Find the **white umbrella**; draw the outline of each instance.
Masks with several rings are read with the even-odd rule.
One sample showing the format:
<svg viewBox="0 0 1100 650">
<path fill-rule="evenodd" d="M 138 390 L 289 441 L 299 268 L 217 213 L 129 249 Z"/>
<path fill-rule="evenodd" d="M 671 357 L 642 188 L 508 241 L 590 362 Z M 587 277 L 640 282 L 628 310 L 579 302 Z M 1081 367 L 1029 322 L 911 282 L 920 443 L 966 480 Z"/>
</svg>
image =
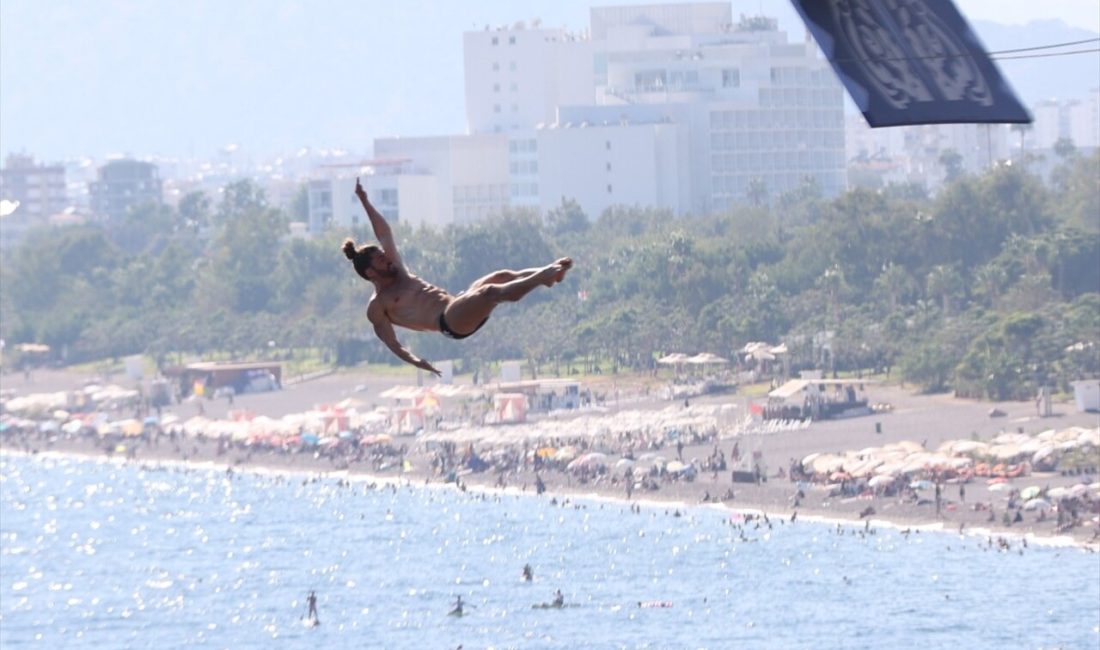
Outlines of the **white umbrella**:
<svg viewBox="0 0 1100 650">
<path fill-rule="evenodd" d="M 1059 499 L 1067 495 L 1068 491 L 1067 487 L 1056 487 L 1049 490 L 1048 489 L 1047 496 L 1052 499 Z"/>
<path fill-rule="evenodd" d="M 1001 492 L 1008 491 L 1012 489 L 1012 485 L 1008 483 L 999 483 L 988 486 L 988 491 L 993 492 Z"/>
<path fill-rule="evenodd" d="M 894 482 L 895 478 L 888 475 L 877 475 L 868 480 L 868 485 L 873 488 L 888 485 Z"/>
<path fill-rule="evenodd" d="M 1020 498 L 1026 501 L 1038 497 L 1042 491 L 1042 487 L 1035 485 L 1021 489 L 1020 494 Z"/>
<path fill-rule="evenodd" d="M 668 365 L 681 364 L 687 362 L 689 358 L 688 355 L 681 353 L 672 353 L 658 359 L 657 363 Z"/>
<path fill-rule="evenodd" d="M 635 461 L 625 458 L 621 458 L 615 463 L 614 468 L 616 470 L 623 470 L 627 468 L 633 468 L 635 464 Z"/>
<path fill-rule="evenodd" d="M 1077 484 L 1072 486 L 1067 489 L 1067 495 L 1071 497 L 1078 498 L 1084 496 L 1088 491 L 1088 486 L 1081 484 Z"/>
<path fill-rule="evenodd" d="M 1050 502 L 1040 498 L 1034 498 L 1026 502 L 1023 507 L 1026 510 L 1050 510 L 1052 506 L 1051 506 Z"/>
<path fill-rule="evenodd" d="M 606 465 L 607 455 L 599 452 L 591 452 L 578 457 L 567 465 L 567 469 L 573 470 L 583 467 L 601 467 Z"/>
<path fill-rule="evenodd" d="M 717 364 L 726 364 L 730 362 L 728 360 L 712 353 L 704 352 L 691 357 L 686 360 L 689 363 L 700 365 Z"/>
<path fill-rule="evenodd" d="M 931 481 L 925 480 L 917 480 L 910 482 L 909 487 L 913 489 L 923 490 L 924 489 L 931 489 L 935 486 Z"/>
<path fill-rule="evenodd" d="M 682 462 L 677 460 L 667 462 L 666 469 L 669 473 L 677 473 L 685 470 L 688 466 Z"/>
<path fill-rule="evenodd" d="M 994 458 L 1001 460 L 1010 460 L 1022 454 L 1023 452 L 1018 444 L 1002 444 L 991 447 L 990 451 Z"/>
</svg>

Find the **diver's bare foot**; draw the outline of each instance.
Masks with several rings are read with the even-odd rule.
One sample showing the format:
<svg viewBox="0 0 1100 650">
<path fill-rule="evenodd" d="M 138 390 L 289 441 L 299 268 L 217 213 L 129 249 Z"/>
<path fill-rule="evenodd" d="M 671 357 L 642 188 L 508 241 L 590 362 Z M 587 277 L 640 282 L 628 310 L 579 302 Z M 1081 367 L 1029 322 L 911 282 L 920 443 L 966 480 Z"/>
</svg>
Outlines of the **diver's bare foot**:
<svg viewBox="0 0 1100 650">
<path fill-rule="evenodd" d="M 572 267 L 573 263 L 572 259 L 567 256 L 556 261 L 552 266 L 557 267 L 558 270 L 555 276 L 554 282 L 559 283 L 563 280 L 567 271 Z"/>
<path fill-rule="evenodd" d="M 532 279 L 546 287 L 551 287 L 558 281 L 557 276 L 563 272 L 557 264 L 555 263 L 546 266 L 539 270 Z"/>
</svg>

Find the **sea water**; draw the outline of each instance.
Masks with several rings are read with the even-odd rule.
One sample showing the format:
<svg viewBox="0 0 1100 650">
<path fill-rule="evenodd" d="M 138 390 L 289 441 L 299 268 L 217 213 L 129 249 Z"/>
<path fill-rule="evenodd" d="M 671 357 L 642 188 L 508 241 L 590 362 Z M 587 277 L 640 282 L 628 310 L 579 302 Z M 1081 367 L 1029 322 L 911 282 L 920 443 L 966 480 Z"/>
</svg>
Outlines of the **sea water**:
<svg viewBox="0 0 1100 650">
<path fill-rule="evenodd" d="M 452 488 L 378 485 L 329 478 L 116 464 L 92 460 L 4 455 L 0 457 L 0 640 L 2 648 L 457 648 L 741 648 L 1096 648 L 1100 643 L 1100 557 L 1079 548 L 1013 544 L 1011 552 L 989 548 L 987 537 L 927 531 L 907 534 L 895 529 L 769 519 L 745 523 L 722 508 L 651 505 L 634 513 L 628 504 L 516 494 L 463 493 Z M 315 590 L 321 626 L 303 625 L 308 591 Z M 538 610 L 560 588 L 567 608 Z M 467 604 L 465 617 L 447 615 L 459 594 Z M 525 563 L 533 568 L 533 582 L 520 579 Z M 655 600 L 668 607 L 638 607 Z"/>
</svg>

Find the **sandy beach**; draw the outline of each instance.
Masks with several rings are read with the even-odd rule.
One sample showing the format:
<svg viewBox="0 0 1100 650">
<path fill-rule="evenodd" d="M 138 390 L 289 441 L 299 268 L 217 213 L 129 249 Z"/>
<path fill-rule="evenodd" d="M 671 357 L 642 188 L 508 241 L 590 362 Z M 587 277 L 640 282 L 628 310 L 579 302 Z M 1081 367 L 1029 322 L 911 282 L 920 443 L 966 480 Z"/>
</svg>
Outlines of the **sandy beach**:
<svg viewBox="0 0 1100 650">
<path fill-rule="evenodd" d="M 978 535 L 1100 547 L 1100 517 L 1094 504 L 1078 514 L 1077 525 L 1059 527 L 1059 518 L 1048 512 L 1017 509 L 1005 520 L 1010 490 L 991 491 L 985 479 L 971 479 L 961 486 L 953 481 L 943 485 L 938 514 L 930 490 L 915 499 L 897 496 L 843 495 L 823 485 L 798 484 L 776 473 L 812 453 L 837 453 L 909 440 L 932 450 L 946 440 L 968 438 L 987 441 L 1004 432 L 1034 434 L 1052 429 L 1100 427 L 1100 414 L 1076 412 L 1071 403 L 1055 403 L 1053 416 L 1040 417 L 1033 402 L 994 403 L 960 399 L 947 395 L 920 395 L 899 386 L 877 385 L 867 389 L 872 401 L 891 405 L 892 410 L 861 417 L 815 422 L 802 429 L 740 435 L 660 450 L 664 456 L 700 461 L 719 451 L 732 460 L 735 444 L 741 457 L 757 452 L 767 465 L 766 482 L 733 482 L 729 471 L 702 471 L 691 480 L 655 481 L 656 489 L 633 489 L 629 500 L 663 504 L 672 509 L 706 502 L 738 513 L 763 512 L 773 517 L 843 521 L 857 525 L 938 528 Z M 537 480 L 545 486 L 542 498 L 594 497 L 628 499 L 625 481 L 610 481 L 606 475 L 583 481 L 571 472 L 541 469 L 518 463 L 504 471 L 441 473 L 432 465 L 439 452 L 411 436 L 399 436 L 393 442 L 404 447 L 406 464 L 337 460 L 315 452 L 285 453 L 228 448 L 211 439 L 160 440 L 134 443 L 126 451 L 129 462 L 144 463 L 186 461 L 242 470 L 261 469 L 347 476 L 362 480 L 406 481 L 413 484 L 446 483 L 466 489 L 505 489 L 535 493 Z M 291 384 L 277 392 L 237 396 L 232 405 L 226 400 L 205 400 L 202 407 L 207 418 L 225 417 L 231 408 L 276 417 L 352 397 L 372 406 L 388 404 L 378 394 L 396 384 L 414 384 L 413 377 L 370 374 L 352 370 Z M 747 412 L 748 398 L 736 394 L 692 398 L 687 406 L 655 397 L 657 383 L 651 378 L 599 378 L 590 386 L 607 396 L 603 416 L 680 408 L 686 411 L 732 405 Z M 96 457 L 111 455 L 96 438 L 69 438 L 35 433 L 19 437 L 3 436 L 3 449 L 8 452 L 77 454 Z M 1 387 L 19 394 L 78 389 L 89 377 L 73 372 L 39 370 L 31 377 L 4 375 Z M 1080 472 L 1035 472 L 1008 480 L 1013 490 L 1062 488 L 1096 482 L 1099 453 L 1091 468 Z M 173 409 L 183 420 L 197 414 L 197 404 L 184 402 Z M 570 417 L 553 420 L 565 438 L 570 430 Z M 991 418 L 994 407 L 1005 415 Z M 490 451 L 475 443 L 478 453 Z"/>
</svg>

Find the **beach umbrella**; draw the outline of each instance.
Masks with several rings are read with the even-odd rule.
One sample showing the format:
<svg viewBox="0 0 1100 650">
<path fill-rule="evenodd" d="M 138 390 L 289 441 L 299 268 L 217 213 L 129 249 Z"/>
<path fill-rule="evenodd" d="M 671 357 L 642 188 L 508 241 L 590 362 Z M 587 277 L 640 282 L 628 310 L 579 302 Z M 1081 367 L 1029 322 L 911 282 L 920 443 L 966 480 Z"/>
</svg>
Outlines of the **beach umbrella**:
<svg viewBox="0 0 1100 650">
<path fill-rule="evenodd" d="M 572 461 L 567 465 L 567 469 L 574 470 L 586 467 L 601 467 L 606 466 L 607 455 L 599 452 L 591 452 L 578 457 Z"/>
<path fill-rule="evenodd" d="M 926 452 L 925 448 L 920 444 L 910 440 L 903 440 L 895 443 L 896 447 L 905 451 L 910 454 Z"/>
<path fill-rule="evenodd" d="M 916 480 L 909 483 L 909 487 L 913 489 L 923 490 L 926 489 L 931 489 L 935 486 L 931 481 L 927 480 Z"/>
<path fill-rule="evenodd" d="M 819 452 L 815 452 L 808 455 L 802 459 L 801 464 L 803 468 L 807 468 L 811 466 L 814 461 L 823 454 Z"/>
<path fill-rule="evenodd" d="M 71 420 L 65 423 L 61 428 L 62 431 L 68 434 L 73 435 L 77 434 L 83 428 L 83 423 L 79 420 Z"/>
<path fill-rule="evenodd" d="M 1024 488 L 1020 492 L 1020 498 L 1026 501 L 1038 497 L 1042 490 L 1039 486 L 1029 486 Z"/>
<path fill-rule="evenodd" d="M 666 365 L 676 365 L 684 363 L 689 359 L 688 355 L 681 353 L 672 353 L 658 359 L 658 363 Z"/>
<path fill-rule="evenodd" d="M 300 441 L 305 444 L 312 445 L 317 445 L 320 439 L 316 434 L 312 433 L 305 433 L 300 436 Z"/>
<path fill-rule="evenodd" d="M 537 456 L 543 458 L 549 458 L 553 457 L 557 450 L 553 447 L 542 447 L 537 450 L 536 453 Z"/>
<path fill-rule="evenodd" d="M 1067 496 L 1074 498 L 1079 498 L 1086 495 L 1088 491 L 1088 486 L 1083 484 L 1077 484 L 1072 486 L 1067 489 Z"/>
<path fill-rule="evenodd" d="M 670 473 L 678 473 L 683 471 L 688 467 L 683 462 L 676 460 L 667 463 L 666 467 L 666 471 Z"/>
<path fill-rule="evenodd" d="M 1011 485 L 1007 483 L 995 483 L 988 486 L 988 491 L 993 492 L 1004 492 L 1008 491 L 1012 489 Z"/>
<path fill-rule="evenodd" d="M 721 364 L 728 364 L 729 360 L 709 352 L 703 352 L 687 359 L 685 362 L 698 365 Z"/>
<path fill-rule="evenodd" d="M 657 454 L 651 453 L 644 454 L 637 459 L 637 464 L 642 465 L 642 464 L 663 467 L 669 462 L 666 458 Z"/>
<path fill-rule="evenodd" d="M 1050 502 L 1040 498 L 1034 498 L 1025 502 L 1023 508 L 1026 510 L 1039 510 L 1043 511 L 1050 510 L 1052 506 Z"/>
<path fill-rule="evenodd" d="M 868 480 L 868 485 L 873 488 L 885 486 L 894 482 L 894 477 L 887 475 L 877 475 Z"/>
<path fill-rule="evenodd" d="M 617 471 L 625 470 L 627 468 L 631 468 L 635 465 L 635 461 L 627 458 L 620 458 L 614 465 L 614 469 Z"/>
<path fill-rule="evenodd" d="M 1019 444 L 1000 444 L 993 447 L 989 450 L 992 456 L 998 460 L 1011 460 L 1024 453 Z"/>
<path fill-rule="evenodd" d="M 379 444 L 388 444 L 392 442 L 392 437 L 388 434 L 374 434 L 363 437 L 360 441 L 361 444 L 368 446 Z"/>
<path fill-rule="evenodd" d="M 889 461 L 875 468 L 873 472 L 877 475 L 892 476 L 900 474 L 905 465 L 904 461 L 896 460 L 894 461 Z"/>
<path fill-rule="evenodd" d="M 1047 497 L 1054 500 L 1060 499 L 1066 496 L 1068 492 L 1068 488 L 1059 486 L 1051 489 L 1047 491 Z"/>
<path fill-rule="evenodd" d="M 575 447 L 571 445 L 567 445 L 558 449 L 555 453 L 553 457 L 555 460 L 564 461 L 570 461 L 577 457 L 577 451 Z"/>
</svg>

